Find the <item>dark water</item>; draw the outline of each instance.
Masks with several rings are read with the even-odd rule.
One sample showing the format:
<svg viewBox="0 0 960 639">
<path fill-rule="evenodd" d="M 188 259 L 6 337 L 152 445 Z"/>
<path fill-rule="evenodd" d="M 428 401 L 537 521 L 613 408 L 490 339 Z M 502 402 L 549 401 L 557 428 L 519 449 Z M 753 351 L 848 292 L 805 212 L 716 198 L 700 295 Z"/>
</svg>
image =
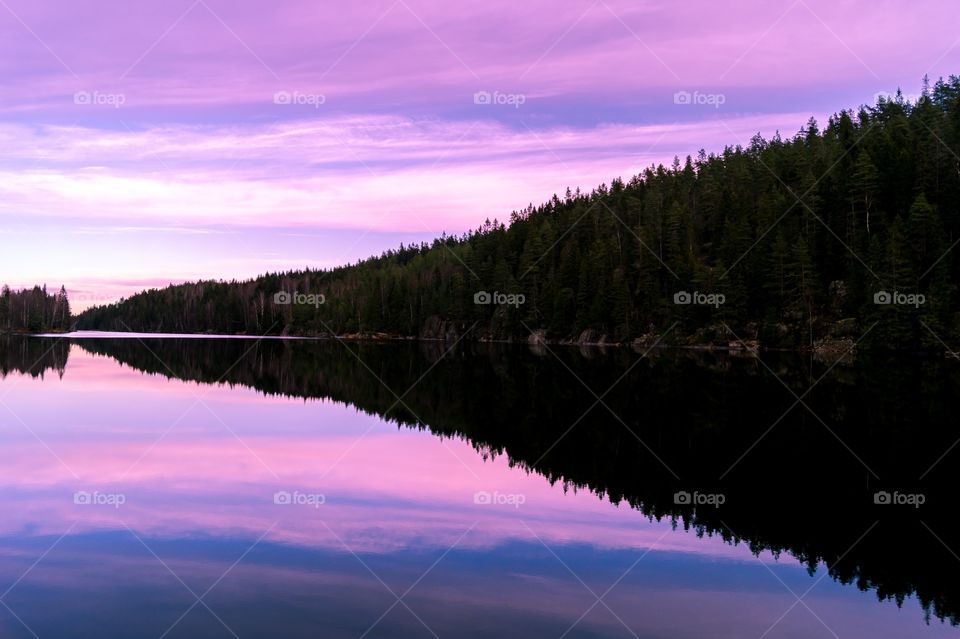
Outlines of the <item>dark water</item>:
<svg viewBox="0 0 960 639">
<path fill-rule="evenodd" d="M 861 357 L 851 362 L 819 361 L 793 355 L 735 356 L 677 352 L 639 353 L 435 344 L 357 344 L 293 340 L 0 338 L 0 637 L 957 637 L 960 532 L 956 531 L 960 365 L 954 362 Z"/>
</svg>

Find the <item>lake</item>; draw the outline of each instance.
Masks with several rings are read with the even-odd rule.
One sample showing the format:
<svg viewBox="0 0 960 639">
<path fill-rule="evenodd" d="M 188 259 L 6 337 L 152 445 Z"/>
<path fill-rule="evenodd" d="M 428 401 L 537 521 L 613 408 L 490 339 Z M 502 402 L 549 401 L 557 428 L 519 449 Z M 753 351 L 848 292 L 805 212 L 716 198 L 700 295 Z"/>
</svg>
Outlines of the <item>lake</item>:
<svg viewBox="0 0 960 639">
<path fill-rule="evenodd" d="M 956 527 L 958 363 L 863 355 L 845 362 L 802 355 L 613 350 L 439 343 L 352 343 L 326 340 L 184 339 L 98 336 L 0 337 L 0 637 L 640 637 L 644 638 L 955 637 L 960 603 Z"/>
</svg>

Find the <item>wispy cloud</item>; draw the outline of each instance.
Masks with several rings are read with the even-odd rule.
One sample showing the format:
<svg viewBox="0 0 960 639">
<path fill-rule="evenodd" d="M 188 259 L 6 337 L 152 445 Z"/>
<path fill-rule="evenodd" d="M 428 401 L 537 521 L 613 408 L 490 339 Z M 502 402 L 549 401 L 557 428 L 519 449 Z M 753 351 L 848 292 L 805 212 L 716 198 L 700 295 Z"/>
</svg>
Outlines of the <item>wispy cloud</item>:
<svg viewBox="0 0 960 639">
<path fill-rule="evenodd" d="M 13 282 L 62 282 L 109 296 L 125 290 L 122 280 L 249 276 L 268 268 L 342 263 L 445 231 L 459 233 L 575 186 L 586 190 L 615 177 L 630 177 L 649 164 L 749 140 L 752 133 L 794 132 L 808 117 L 858 105 L 879 91 L 916 87 L 921 75 L 954 73 L 960 60 L 953 1 L 932 0 L 920 11 L 894 0 L 806 0 L 794 3 L 605 0 L 595 3 L 438 2 L 377 0 L 334 10 L 306 0 L 181 3 L 143 0 L 134 12 L 122 0 L 32 2 L 5 0 L 0 15 L 0 227 L 5 240 L 0 276 Z M 678 104 L 676 93 L 709 98 Z"/>
<path fill-rule="evenodd" d="M 102 225 L 81 224 L 74 232 L 132 233 L 162 227 L 165 232 L 213 233 L 209 225 L 268 225 L 279 220 L 290 226 L 439 231 L 472 229 L 488 217 L 505 219 L 510 212 L 570 187 L 589 188 L 618 176 L 627 177 L 653 162 L 694 153 L 703 146 L 716 149 L 736 134 L 743 143 L 758 129 L 768 133 L 804 120 L 806 114 L 781 114 L 692 124 L 654 125 L 606 125 L 589 128 L 514 129 L 498 123 L 419 121 L 386 115 L 276 124 L 240 129 L 225 127 L 166 126 L 140 131 L 105 131 L 83 127 L 55 128 L 0 125 L 4 160 L 0 166 L 0 213 L 105 220 Z M 17 163 L 33 158 L 34 165 L 17 169 Z"/>
</svg>

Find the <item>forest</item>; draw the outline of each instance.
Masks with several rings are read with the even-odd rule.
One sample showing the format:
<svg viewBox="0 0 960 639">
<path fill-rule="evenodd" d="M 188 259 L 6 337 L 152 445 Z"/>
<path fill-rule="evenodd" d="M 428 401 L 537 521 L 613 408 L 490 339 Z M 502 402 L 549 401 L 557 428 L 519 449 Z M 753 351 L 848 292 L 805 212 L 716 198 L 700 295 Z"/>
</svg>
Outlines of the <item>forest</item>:
<svg viewBox="0 0 960 639">
<path fill-rule="evenodd" d="M 46 287 L 35 286 L 31 289 L 13 291 L 5 284 L 0 291 L 0 333 L 29 332 L 34 333 L 50 331 L 66 331 L 71 327 L 73 320 L 66 289 L 62 286 L 56 294 L 48 293 Z"/>
<path fill-rule="evenodd" d="M 532 337 L 555 341 L 702 344 L 754 339 L 763 347 L 802 348 L 843 340 L 896 349 L 940 348 L 958 342 L 960 323 L 955 285 L 960 264 L 951 250 L 960 238 L 960 77 L 930 83 L 924 77 L 922 93 L 914 103 L 897 96 L 835 114 L 823 127 L 812 118 L 792 137 L 755 135 L 751 142 L 649 168 L 627 180 L 616 178 L 588 193 L 575 190 L 511 213 L 508 221 L 488 220 L 472 232 L 396 249 L 341 268 L 270 273 L 249 281 L 201 281 L 145 291 L 114 304 L 88 309 L 76 318 L 80 329 L 250 334 L 345 335 L 525 341 Z"/>
</svg>

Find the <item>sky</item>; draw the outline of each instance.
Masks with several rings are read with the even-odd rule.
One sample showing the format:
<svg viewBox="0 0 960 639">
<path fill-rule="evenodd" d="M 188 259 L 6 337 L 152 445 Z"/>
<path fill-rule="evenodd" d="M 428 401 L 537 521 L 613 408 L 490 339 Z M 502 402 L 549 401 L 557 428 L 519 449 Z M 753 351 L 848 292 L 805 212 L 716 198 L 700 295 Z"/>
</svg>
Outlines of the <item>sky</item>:
<svg viewBox="0 0 960 639">
<path fill-rule="evenodd" d="M 819 120 L 901 88 L 907 96 L 918 94 L 924 73 L 935 79 L 960 70 L 960 39 L 955 2 L 860 0 L 693 1 L 623 0 L 445 2 L 421 0 L 326 2 L 299 0 L 54 0 L 0 0 L 0 280 L 14 287 L 65 284 L 76 310 L 150 287 L 201 278 L 245 278 L 269 271 L 346 264 L 406 243 L 463 232 L 574 187 L 588 190 L 656 163 L 747 142 L 755 133 L 792 135 L 812 116 Z"/>
</svg>

